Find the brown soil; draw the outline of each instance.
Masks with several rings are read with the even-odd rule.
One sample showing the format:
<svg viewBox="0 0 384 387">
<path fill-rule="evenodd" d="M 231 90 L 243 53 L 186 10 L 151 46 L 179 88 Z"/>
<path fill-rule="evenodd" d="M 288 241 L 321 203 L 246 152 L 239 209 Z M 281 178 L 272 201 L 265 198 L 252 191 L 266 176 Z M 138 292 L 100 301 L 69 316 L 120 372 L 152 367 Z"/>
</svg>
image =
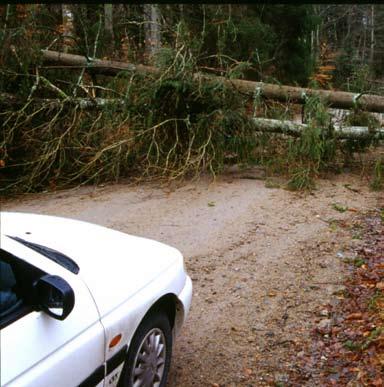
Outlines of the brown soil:
<svg viewBox="0 0 384 387">
<path fill-rule="evenodd" d="M 345 273 L 343 260 L 360 240 L 350 238 L 350 234 L 341 225 L 356 214 L 376 207 L 381 194 L 369 191 L 367 183 L 352 175 L 342 175 L 318 183 L 318 189 L 310 194 L 294 193 L 278 188 L 266 188 L 265 182 L 255 179 L 253 174 L 235 171 L 212 182 L 204 179 L 170 190 L 147 184 L 138 186 L 114 185 L 94 188 L 86 187 L 54 193 L 48 193 L 3 203 L 2 210 L 12 210 L 65 216 L 97 223 L 132 234 L 153 238 L 177 247 L 185 255 L 186 265 L 194 283 L 194 294 L 191 312 L 175 346 L 168 386 L 290 386 L 289 375 L 295 368 L 294 358 L 300 355 L 298 348 L 319 321 L 327 318 L 322 306 L 337 299 Z M 344 212 L 339 212 L 342 206 L 349 208 Z M 335 203 L 341 206 L 335 209 Z"/>
</svg>

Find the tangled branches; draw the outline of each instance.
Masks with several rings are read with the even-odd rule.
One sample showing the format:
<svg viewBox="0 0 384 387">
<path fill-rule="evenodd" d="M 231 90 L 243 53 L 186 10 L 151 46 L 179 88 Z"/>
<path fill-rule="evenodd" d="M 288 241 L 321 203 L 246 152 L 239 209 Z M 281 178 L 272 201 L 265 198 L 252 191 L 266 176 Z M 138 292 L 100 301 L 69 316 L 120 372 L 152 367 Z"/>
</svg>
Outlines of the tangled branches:
<svg viewBox="0 0 384 387">
<path fill-rule="evenodd" d="M 214 174 L 223 166 L 227 156 L 235 154 L 239 160 L 251 151 L 251 130 L 243 112 L 241 98 L 222 84 L 215 82 L 199 83 L 183 74 L 183 78 L 173 77 L 158 79 L 136 75 L 129 78 L 120 75 L 113 82 L 116 89 L 125 89 L 124 106 L 120 103 L 103 105 L 97 109 L 85 108 L 82 99 L 69 98 L 50 100 L 29 98 L 18 109 L 10 108 L 0 114 L 2 121 L 0 150 L 1 170 L 0 168 L 1 192 L 26 192 L 66 186 L 107 181 L 115 181 L 124 176 L 134 176 L 159 177 L 165 179 L 178 179 L 188 176 L 197 176 L 203 171 L 209 171 Z"/>
</svg>

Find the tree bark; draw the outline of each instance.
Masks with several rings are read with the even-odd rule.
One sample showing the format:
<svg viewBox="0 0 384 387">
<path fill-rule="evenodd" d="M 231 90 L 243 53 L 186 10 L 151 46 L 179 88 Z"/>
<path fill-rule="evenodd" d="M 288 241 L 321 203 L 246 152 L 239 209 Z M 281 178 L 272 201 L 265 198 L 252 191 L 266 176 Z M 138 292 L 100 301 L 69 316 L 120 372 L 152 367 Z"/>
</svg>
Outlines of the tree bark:
<svg viewBox="0 0 384 387">
<path fill-rule="evenodd" d="M 200 74 L 195 74 L 195 80 L 218 80 L 226 84 L 234 87 L 240 91 L 252 97 L 256 91 L 259 91 L 263 97 L 285 102 L 304 103 L 309 96 L 320 96 L 329 107 L 345 109 L 350 109 L 358 106 L 367 111 L 384 113 L 384 97 L 376 95 L 325 90 L 318 90 L 289 86 L 283 86 L 272 84 L 235 79 L 231 80 L 223 77 L 217 77 Z M 42 50 L 43 60 L 47 63 L 53 63 L 59 65 L 67 66 L 84 67 L 92 71 L 108 75 L 115 75 L 122 71 L 135 71 L 143 73 L 160 74 L 159 70 L 155 67 L 142 65 L 135 65 L 128 63 L 113 61 L 108 61 L 96 59 L 91 61 L 82 56 L 62 53 L 54 51 Z"/>
<path fill-rule="evenodd" d="M 55 98 L 48 99 L 44 98 L 33 98 L 30 102 L 31 104 L 36 105 L 40 107 L 45 106 L 48 108 L 56 108 L 60 107 L 64 104 L 73 106 L 77 105 L 81 109 L 88 110 L 95 109 L 99 109 L 110 106 L 118 110 L 123 109 L 126 104 L 124 100 L 120 99 L 104 98 L 77 98 L 76 97 L 63 99 Z M 13 108 L 16 107 L 20 107 L 24 106 L 28 102 L 24 100 L 13 94 L 7 93 L 0 93 L 0 106 Z"/>
<path fill-rule="evenodd" d="M 375 15 L 374 10 L 374 6 L 372 3 L 371 8 L 371 23 L 370 46 L 370 60 L 371 68 L 373 68 L 374 61 L 375 41 L 375 25 L 374 21 Z"/>
<path fill-rule="evenodd" d="M 286 134 L 295 137 L 299 137 L 308 126 L 304 124 L 295 123 L 291 121 L 280 120 L 260 118 L 254 118 L 252 119 L 255 130 L 265 132 Z M 354 139 L 358 140 L 363 139 L 374 138 L 382 140 L 384 139 L 384 130 L 382 129 L 371 130 L 367 127 L 355 126 L 350 127 L 346 127 L 334 128 L 332 131 L 336 138 L 341 139 Z"/>
<path fill-rule="evenodd" d="M 66 4 L 62 4 L 62 10 L 63 32 L 63 50 L 66 54 L 67 53 L 73 45 L 74 29 L 74 16 L 73 12 L 72 5 Z"/>
<path fill-rule="evenodd" d="M 160 12 L 157 4 L 144 4 L 144 13 L 147 20 L 145 24 L 145 44 L 146 52 L 149 62 L 152 62 L 153 56 L 157 53 L 161 46 L 160 20 Z"/>
<path fill-rule="evenodd" d="M 113 53 L 114 49 L 114 41 L 113 20 L 113 4 L 104 4 L 104 24 L 106 37 L 109 47 L 108 46 L 108 51 L 109 53 Z"/>
<path fill-rule="evenodd" d="M 87 58 L 83 56 L 63 53 L 57 51 L 41 50 L 44 63 L 62 66 L 70 68 L 85 68 L 91 72 L 113 76 L 118 74 L 119 72 L 124 71 L 158 74 L 160 72 L 155 67 L 140 65 L 136 65 L 124 62 L 105 60 Z"/>
</svg>

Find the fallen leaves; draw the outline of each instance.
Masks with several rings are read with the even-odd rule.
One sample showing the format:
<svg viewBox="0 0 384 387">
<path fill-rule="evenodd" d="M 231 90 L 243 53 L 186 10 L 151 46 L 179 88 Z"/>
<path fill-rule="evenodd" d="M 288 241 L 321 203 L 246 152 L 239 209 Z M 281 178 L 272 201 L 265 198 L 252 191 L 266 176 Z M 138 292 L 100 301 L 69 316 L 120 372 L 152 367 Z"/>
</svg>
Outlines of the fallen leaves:
<svg viewBox="0 0 384 387">
<path fill-rule="evenodd" d="M 382 378 L 380 377 L 372 381 L 372 385 L 374 386 L 381 387 L 384 385 L 384 382 Z"/>
<path fill-rule="evenodd" d="M 354 248 L 355 259 L 344 259 L 344 255 L 340 254 L 352 273 L 345 283 L 345 290 L 342 297 L 338 297 L 339 301 L 327 306 L 326 313 L 320 312 L 321 320 L 317 322 L 313 331 L 312 341 L 305 344 L 300 353 L 306 355 L 296 356 L 297 367 L 300 371 L 290 380 L 296 385 L 304 385 L 306 375 L 316 372 L 317 376 L 317 384 L 327 386 L 384 386 L 383 374 L 384 366 L 384 219 L 379 210 L 363 217 L 359 216 L 357 223 L 350 230 L 351 238 L 358 227 L 362 243 Z M 348 208 L 334 203 L 333 208 L 340 212 L 345 212 Z"/>
<path fill-rule="evenodd" d="M 382 290 L 384 290 L 384 282 L 380 282 L 376 283 L 376 288 Z"/>
<path fill-rule="evenodd" d="M 346 319 L 349 320 L 357 319 L 361 319 L 363 315 L 362 314 L 361 312 L 356 312 L 358 313 L 352 313 L 347 316 Z"/>
<path fill-rule="evenodd" d="M 244 368 L 243 373 L 244 371 L 244 375 L 247 377 L 249 377 L 253 374 L 253 370 L 248 368 Z"/>
</svg>

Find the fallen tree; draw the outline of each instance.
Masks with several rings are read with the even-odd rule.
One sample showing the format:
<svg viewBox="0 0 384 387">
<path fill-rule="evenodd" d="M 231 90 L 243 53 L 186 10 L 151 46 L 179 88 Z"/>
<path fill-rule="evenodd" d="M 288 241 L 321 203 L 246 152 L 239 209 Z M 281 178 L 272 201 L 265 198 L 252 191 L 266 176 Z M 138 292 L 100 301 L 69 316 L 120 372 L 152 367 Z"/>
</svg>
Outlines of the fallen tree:
<svg viewBox="0 0 384 387">
<path fill-rule="evenodd" d="M 263 132 L 278 133 L 284 134 L 296 137 L 300 136 L 304 130 L 308 128 L 308 125 L 285 120 L 268 119 L 262 118 L 254 118 L 252 119 L 255 130 Z M 342 127 L 330 128 L 328 134 L 334 136 L 339 139 L 373 139 L 384 140 L 384 129 L 371 129 L 367 127 L 357 126 L 351 126 L 347 127 Z"/>
<path fill-rule="evenodd" d="M 159 70 L 155 67 L 142 65 L 136 65 L 128 63 L 108 60 L 103 60 L 77 55 L 64 53 L 56 51 L 45 50 L 41 50 L 43 61 L 45 63 L 72 68 L 84 68 L 95 73 L 114 76 L 115 75 L 122 71 L 126 71 L 147 73 L 160 74 Z"/>
<path fill-rule="evenodd" d="M 0 105 L 12 107 L 16 106 L 20 107 L 24 106 L 28 103 L 36 104 L 40 107 L 57 108 L 67 104 L 73 106 L 77 106 L 81 109 L 101 109 L 105 107 L 113 106 L 117 110 L 123 110 L 126 103 L 121 99 L 89 98 L 83 98 L 49 99 L 35 98 L 29 101 L 24 101 L 12 94 L 6 93 L 0 93 Z M 309 125 L 294 122 L 287 120 L 281 120 L 261 118 L 251 118 L 255 131 L 285 134 L 290 136 L 299 137 Z M 373 129 L 362 126 L 347 126 L 345 127 L 331 127 L 329 133 L 340 139 L 373 139 L 384 140 L 384 129 Z"/>
<path fill-rule="evenodd" d="M 58 98 L 32 98 L 24 100 L 15 95 L 8 93 L 0 93 L 0 106 L 7 107 L 12 107 L 12 108 L 25 106 L 25 105 L 30 103 L 39 106 L 37 107 L 57 108 L 63 106 L 63 105 L 76 106 L 81 109 L 87 110 L 88 109 L 100 109 L 106 107 L 113 107 L 118 110 L 121 110 L 125 105 L 125 101 L 121 99 L 105 98 L 85 98 L 67 97 L 62 99 Z"/>
<path fill-rule="evenodd" d="M 229 79 L 222 77 L 215 77 L 199 73 L 194 75 L 197 80 L 206 79 L 217 79 L 238 89 L 238 90 L 251 96 L 257 93 L 268 98 L 284 102 L 305 103 L 308 97 L 316 95 L 320 96 L 330 107 L 345 109 L 350 109 L 358 106 L 367 111 L 374 112 L 384 113 L 384 97 L 365 93 L 354 93 L 338 91 L 322 90 L 317 90 L 305 88 L 272 84 L 235 79 Z M 107 75 L 115 75 L 122 71 L 135 71 L 141 73 L 160 74 L 160 70 L 154 67 L 142 65 L 136 65 L 122 62 L 96 59 L 70 54 L 47 50 L 42 50 L 43 63 L 73 68 L 85 68 L 92 72 Z"/>
</svg>

